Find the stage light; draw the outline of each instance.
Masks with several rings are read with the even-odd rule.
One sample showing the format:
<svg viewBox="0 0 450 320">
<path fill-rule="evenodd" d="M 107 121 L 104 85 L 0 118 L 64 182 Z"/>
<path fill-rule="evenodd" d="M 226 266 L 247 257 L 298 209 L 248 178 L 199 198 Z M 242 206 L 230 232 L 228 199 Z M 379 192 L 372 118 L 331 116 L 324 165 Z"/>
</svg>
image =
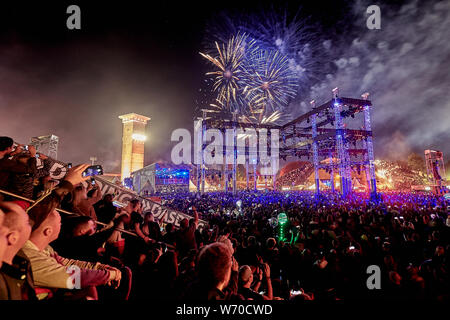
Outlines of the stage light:
<svg viewBox="0 0 450 320">
<path fill-rule="evenodd" d="M 145 135 L 136 133 L 133 133 L 132 135 L 132 139 L 138 141 L 146 141 L 147 137 Z"/>
</svg>

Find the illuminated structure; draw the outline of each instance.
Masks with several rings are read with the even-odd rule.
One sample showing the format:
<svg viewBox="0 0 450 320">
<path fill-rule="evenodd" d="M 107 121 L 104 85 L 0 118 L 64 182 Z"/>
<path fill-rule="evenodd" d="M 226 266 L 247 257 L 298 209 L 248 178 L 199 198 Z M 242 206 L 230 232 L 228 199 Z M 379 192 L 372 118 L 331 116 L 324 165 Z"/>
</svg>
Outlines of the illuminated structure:
<svg viewBox="0 0 450 320">
<path fill-rule="evenodd" d="M 444 193 L 445 185 L 444 186 L 445 180 L 445 171 L 443 155 L 442 151 L 429 150 L 425 150 L 425 156 L 427 173 L 429 177 L 433 190 L 434 194 L 440 194 Z"/>
<path fill-rule="evenodd" d="M 279 227 L 278 232 L 278 240 L 281 241 L 286 241 L 287 239 L 286 232 L 287 234 L 287 226 L 289 222 L 288 215 L 287 217 L 286 213 L 282 212 L 277 216 L 278 226 Z"/>
<path fill-rule="evenodd" d="M 29 145 L 33 145 L 36 149 L 37 152 L 44 154 L 56 160 L 57 160 L 57 152 L 59 139 L 58 136 L 52 135 L 49 135 L 45 136 L 32 137 Z"/>
<path fill-rule="evenodd" d="M 299 158 L 306 157 L 310 159 L 312 155 L 315 174 L 315 188 L 316 194 L 320 194 L 320 186 L 318 174 L 318 169 L 324 169 L 333 173 L 336 168 L 339 172 L 341 193 L 346 196 L 356 189 L 352 184 L 352 170 L 360 171 L 365 168 L 367 184 L 370 191 L 372 200 L 378 201 L 377 195 L 370 111 L 372 104 L 368 99 L 369 93 L 364 93 L 361 99 L 339 97 L 337 87 L 332 92 L 332 99 L 318 107 L 312 102 L 312 110 L 306 113 L 281 127 L 280 156 L 285 158 L 290 156 Z M 358 129 L 350 129 L 348 124 L 356 124 L 359 119 L 355 117 L 359 114 L 363 115 L 363 122 Z M 344 119 L 351 120 L 345 124 Z M 322 161 L 329 158 L 331 161 Z M 330 182 L 334 187 L 334 181 Z"/>
<path fill-rule="evenodd" d="M 367 184 L 372 201 L 378 201 L 376 183 L 374 157 L 370 113 L 372 106 L 368 93 L 363 94 L 361 99 L 339 97 L 337 87 L 332 92 L 332 99 L 316 108 L 315 101 L 311 102 L 312 110 L 281 126 L 269 124 L 246 123 L 236 122 L 235 115 L 230 121 L 221 116 L 206 118 L 203 110 L 202 130 L 197 131 L 205 133 L 208 128 L 218 129 L 225 135 L 226 129 L 233 129 L 233 138 L 237 137 L 236 128 L 244 130 L 253 128 L 261 138 L 261 133 L 270 130 L 272 136 L 278 130 L 279 134 L 278 143 L 273 145 L 267 140 L 260 145 L 258 149 L 266 144 L 271 156 L 277 155 L 285 160 L 289 157 L 312 160 L 315 176 L 315 194 L 320 195 L 320 189 L 319 168 L 331 172 L 330 184 L 334 190 L 334 172 L 338 171 L 340 180 L 339 185 L 341 194 L 346 197 L 360 186 L 352 186 L 352 170 L 356 172 L 365 171 Z M 253 143 L 249 143 L 239 147 L 236 142 L 231 144 L 233 161 L 235 164 L 238 154 L 245 155 L 245 165 L 254 164 L 254 172 L 256 178 L 256 156 L 252 150 L 252 145 L 256 144 L 256 139 Z M 205 150 L 206 142 L 200 136 L 197 141 L 203 141 L 203 146 L 198 150 Z M 273 174 L 272 182 L 276 190 L 275 170 L 272 170 Z M 229 176 L 227 170 L 225 170 L 225 187 Z M 233 179 L 236 175 L 236 166 L 233 166 Z M 355 129 L 350 129 L 349 124 L 358 125 Z M 198 180 L 203 180 L 204 174 L 199 176 Z M 233 182 L 233 194 L 237 191 Z M 228 154 L 224 147 L 223 155 Z M 199 187 L 203 181 L 198 182 Z M 247 178 L 247 189 L 249 187 Z M 273 134 L 271 129 L 275 129 Z M 275 163 L 272 158 L 271 163 Z M 203 170 L 207 169 L 203 165 Z"/>
<path fill-rule="evenodd" d="M 142 196 L 158 193 L 187 192 L 189 191 L 190 170 L 189 166 L 183 165 L 175 165 L 168 163 L 154 163 L 131 173 L 133 190 Z"/>
<path fill-rule="evenodd" d="M 131 172 L 141 169 L 144 165 L 144 144 L 146 140 L 145 130 L 147 122 L 151 118 L 133 113 L 122 115 L 118 117 L 122 120 L 123 125 L 122 148 L 121 177 L 122 181 L 131 175 Z"/>
</svg>

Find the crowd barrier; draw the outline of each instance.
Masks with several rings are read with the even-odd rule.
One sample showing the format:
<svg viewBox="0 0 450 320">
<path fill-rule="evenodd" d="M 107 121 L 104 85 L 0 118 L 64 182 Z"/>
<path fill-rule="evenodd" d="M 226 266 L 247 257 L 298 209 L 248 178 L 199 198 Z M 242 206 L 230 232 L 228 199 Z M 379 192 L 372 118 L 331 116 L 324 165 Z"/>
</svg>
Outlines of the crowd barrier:
<svg viewBox="0 0 450 320">
<path fill-rule="evenodd" d="M 180 221 L 185 218 L 190 219 L 193 217 L 191 216 L 179 211 L 157 203 L 148 198 L 140 196 L 133 191 L 114 184 L 104 179 L 99 176 L 95 176 L 96 183 L 100 189 L 103 195 L 108 194 L 114 194 L 114 200 L 125 203 L 129 200 L 134 199 L 139 199 L 142 205 L 143 212 L 151 211 L 155 217 L 159 219 L 164 217 L 163 223 L 171 223 L 178 227 L 179 227 Z M 200 227 L 205 226 L 208 222 L 199 219 L 198 226 Z M 164 213 L 167 211 L 167 214 Z"/>
<path fill-rule="evenodd" d="M 191 219 L 192 216 L 157 203 L 147 198 L 140 196 L 132 190 L 123 187 L 110 182 L 100 176 L 95 176 L 95 179 L 103 195 L 108 194 L 115 194 L 114 200 L 121 202 L 126 202 L 132 199 L 139 199 L 142 204 L 143 212 L 151 211 L 157 219 L 164 216 L 164 220 L 163 223 L 171 223 L 178 227 L 180 223 L 184 218 Z M 48 158 L 51 163 L 49 173 L 51 178 L 55 180 L 62 180 L 68 172 L 67 164 L 61 161 L 49 157 Z M 206 221 L 199 219 L 198 226 L 202 227 L 208 224 Z M 43 167 L 43 163 L 41 159 L 37 159 L 37 164 L 38 168 Z M 164 214 L 167 209 L 167 213 L 165 216 Z"/>
</svg>

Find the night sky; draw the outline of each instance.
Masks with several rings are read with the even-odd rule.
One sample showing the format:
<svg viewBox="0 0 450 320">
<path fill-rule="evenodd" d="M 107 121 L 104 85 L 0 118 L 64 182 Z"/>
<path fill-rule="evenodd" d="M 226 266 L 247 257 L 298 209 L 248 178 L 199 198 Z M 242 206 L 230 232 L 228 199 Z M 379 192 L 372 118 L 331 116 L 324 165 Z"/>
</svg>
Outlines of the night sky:
<svg viewBox="0 0 450 320">
<path fill-rule="evenodd" d="M 342 96 L 358 98 L 365 91 L 372 92 L 375 157 L 401 159 L 413 151 L 423 154 L 424 148 L 442 150 L 446 159 L 450 152 L 450 76 L 448 72 L 450 65 L 450 1 L 421 1 L 355 2 L 318 0 L 309 2 L 293 1 L 224 1 L 201 3 L 186 1 L 143 6 L 142 2 L 129 1 L 112 4 L 106 1 L 64 1 L 28 4 L 20 1 L 0 5 L 0 135 L 7 135 L 22 143 L 28 143 L 31 136 L 54 134 L 60 137 L 59 159 L 74 163 L 89 162 L 89 156 L 96 156 L 107 171 L 119 172 L 121 155 L 121 121 L 116 117 L 125 113 L 135 112 L 152 118 L 148 126 L 145 165 L 160 160 L 170 160 L 170 134 L 177 128 L 192 128 L 196 110 L 202 98 L 201 92 L 208 66 L 198 53 L 203 47 L 207 25 L 214 24 L 220 15 L 251 14 L 281 7 L 294 14 L 302 7 L 301 14 L 320 27 L 316 42 L 323 46 L 324 54 L 317 58 L 324 67 L 315 78 L 303 83 L 299 96 L 289 106 L 289 114 L 295 116 L 307 111 L 309 101 L 314 97 L 320 104 L 331 98 L 331 89 L 338 86 Z M 382 12 L 382 30 L 367 30 L 365 8 L 371 4 L 379 4 Z M 81 8 L 81 30 L 67 30 L 66 25 L 66 7 L 77 3 Z"/>
</svg>

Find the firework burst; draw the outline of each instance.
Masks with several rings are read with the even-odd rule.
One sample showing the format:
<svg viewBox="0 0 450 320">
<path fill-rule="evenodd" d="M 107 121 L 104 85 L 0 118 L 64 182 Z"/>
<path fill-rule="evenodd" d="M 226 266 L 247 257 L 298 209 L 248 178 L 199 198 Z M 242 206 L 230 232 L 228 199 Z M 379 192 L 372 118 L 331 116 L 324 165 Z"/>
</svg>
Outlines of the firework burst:
<svg viewBox="0 0 450 320">
<path fill-rule="evenodd" d="M 243 90 L 243 94 L 248 102 L 249 108 L 252 113 L 260 113 L 259 119 L 260 123 L 264 117 L 267 119 L 276 111 L 282 111 L 296 95 L 298 90 L 298 75 L 290 69 L 288 58 L 276 50 L 267 50 L 263 49 L 257 51 L 247 59 L 244 66 L 243 81 L 246 84 Z"/>
<path fill-rule="evenodd" d="M 328 56 L 327 50 L 324 50 L 324 40 L 319 25 L 315 23 L 303 13 L 301 8 L 294 14 L 289 13 L 291 10 L 273 7 L 269 10 L 262 10 L 258 12 L 249 12 L 243 13 L 233 12 L 221 13 L 216 16 L 207 25 L 207 31 L 205 35 L 204 44 L 205 48 L 211 49 L 211 45 L 216 41 L 222 42 L 232 34 L 243 33 L 254 39 L 258 47 L 278 51 L 282 54 L 287 57 L 291 71 L 295 72 L 299 77 L 299 88 L 309 88 L 312 81 L 316 80 L 329 72 L 323 62 Z"/>
<path fill-rule="evenodd" d="M 256 48 L 254 40 L 249 38 L 246 34 L 238 34 L 232 37 L 225 43 L 220 44 L 216 42 L 216 57 L 209 54 L 201 53 L 199 54 L 214 65 L 216 69 L 205 74 L 214 77 L 213 91 L 217 92 L 216 107 L 232 112 L 237 110 L 240 111 L 245 103 L 240 94 L 241 87 L 240 85 L 244 62 L 246 55 L 251 55 Z"/>
</svg>

